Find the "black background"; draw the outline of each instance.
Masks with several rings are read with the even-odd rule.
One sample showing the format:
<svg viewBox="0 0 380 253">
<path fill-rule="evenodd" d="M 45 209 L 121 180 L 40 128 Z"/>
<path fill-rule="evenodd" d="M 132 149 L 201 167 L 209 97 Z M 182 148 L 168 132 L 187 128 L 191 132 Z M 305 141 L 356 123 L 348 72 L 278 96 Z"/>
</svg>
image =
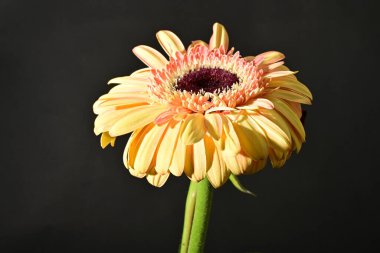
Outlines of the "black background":
<svg viewBox="0 0 380 253">
<path fill-rule="evenodd" d="M 113 77 L 127 75 L 144 65 L 130 52 L 135 45 L 145 44 L 158 48 L 154 33 L 161 29 L 168 29 L 177 33 L 186 45 L 194 39 L 209 40 L 213 23 L 217 21 L 225 25 L 230 34 L 230 43 L 244 55 L 253 55 L 269 50 L 277 50 L 287 54 L 286 64 L 292 69 L 301 71 L 296 75 L 313 91 L 314 103 L 309 107 L 306 121 L 307 141 L 299 155 L 293 155 L 283 169 L 267 168 L 258 174 L 241 178 L 246 186 L 258 194 L 256 199 L 238 192 L 228 183 L 215 192 L 206 252 L 373 252 L 378 245 L 379 193 L 374 189 L 379 182 L 378 94 L 379 90 L 378 47 L 379 28 L 376 24 L 379 6 L 368 1 L 171 1 L 1 1 L 0 6 L 1 163 L 0 180 L 0 252 L 176 252 L 181 236 L 183 215 L 188 179 L 171 177 L 164 187 L 156 189 L 143 180 L 132 178 L 122 165 L 122 153 L 128 137 L 118 138 L 116 148 L 100 149 L 99 139 L 93 133 L 92 103 L 110 88 L 105 83 Z"/>
</svg>

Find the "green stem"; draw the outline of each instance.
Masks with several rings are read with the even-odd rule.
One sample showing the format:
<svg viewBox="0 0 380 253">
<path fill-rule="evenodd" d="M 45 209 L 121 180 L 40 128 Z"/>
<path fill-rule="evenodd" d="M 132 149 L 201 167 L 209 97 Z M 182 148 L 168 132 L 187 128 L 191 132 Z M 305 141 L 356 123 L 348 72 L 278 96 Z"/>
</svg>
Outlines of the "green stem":
<svg viewBox="0 0 380 253">
<path fill-rule="evenodd" d="M 185 211 L 184 227 L 183 232 L 181 245 L 180 249 L 180 253 L 196 253 L 203 252 L 204 247 L 206 238 L 207 231 L 211 208 L 212 198 L 212 192 L 213 188 L 207 179 L 205 179 L 198 183 L 194 182 L 190 183 L 186 204 Z"/>
<path fill-rule="evenodd" d="M 187 253 L 190 239 L 191 230 L 194 213 L 196 200 L 196 192 L 197 184 L 191 181 L 188 192 L 187 197 L 185 209 L 185 214 L 183 231 L 181 245 L 180 249 L 180 253 Z"/>
</svg>

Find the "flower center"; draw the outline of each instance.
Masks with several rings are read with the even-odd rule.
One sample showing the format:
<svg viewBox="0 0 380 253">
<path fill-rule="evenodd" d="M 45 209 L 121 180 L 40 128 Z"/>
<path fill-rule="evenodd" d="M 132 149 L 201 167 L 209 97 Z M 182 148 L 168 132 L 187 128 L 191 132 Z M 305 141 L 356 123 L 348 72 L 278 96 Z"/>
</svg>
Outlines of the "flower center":
<svg viewBox="0 0 380 253">
<path fill-rule="evenodd" d="M 178 90 L 184 91 L 185 90 L 191 92 L 197 93 L 201 91 L 208 92 L 212 93 L 219 90 L 223 90 L 231 87 L 235 83 L 239 82 L 237 75 L 225 70 L 218 68 L 202 68 L 190 72 L 177 81 L 176 88 Z"/>
</svg>

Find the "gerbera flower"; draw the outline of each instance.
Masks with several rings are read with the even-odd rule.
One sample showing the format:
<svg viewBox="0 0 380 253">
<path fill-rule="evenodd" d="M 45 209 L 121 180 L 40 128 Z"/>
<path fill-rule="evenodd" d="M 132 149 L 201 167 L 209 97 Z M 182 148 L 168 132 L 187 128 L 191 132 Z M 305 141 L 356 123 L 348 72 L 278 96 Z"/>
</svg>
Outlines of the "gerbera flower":
<svg viewBox="0 0 380 253">
<path fill-rule="evenodd" d="M 134 71 L 131 75 L 112 79 L 108 83 L 117 85 L 95 102 L 93 109 L 97 116 L 94 130 L 97 135 L 101 134 L 101 146 L 114 145 L 116 137 L 132 132 L 123 155 L 124 164 L 132 175 L 141 178 L 146 177 L 150 184 L 160 187 L 165 183 L 170 174 L 180 177 L 183 173 L 193 181 L 199 181 L 206 177 L 215 188 L 224 184 L 230 175 L 250 174 L 261 170 L 269 159 L 274 167 L 281 167 L 294 150 L 299 151 L 305 139 L 305 132 L 300 119 L 302 113 L 300 104 L 311 104 L 312 96 L 308 88 L 298 81 L 293 72 L 283 65 L 284 54 L 272 51 L 253 56 L 242 57 L 239 52 L 229 47 L 229 38 L 226 30 L 221 24 L 215 23 L 209 43 L 199 40 L 193 41 L 187 49 L 174 33 L 164 30 L 157 33 L 157 39 L 169 58 L 164 57 L 161 53 L 150 47 L 141 45 L 134 48 L 133 53 L 148 67 Z"/>
</svg>

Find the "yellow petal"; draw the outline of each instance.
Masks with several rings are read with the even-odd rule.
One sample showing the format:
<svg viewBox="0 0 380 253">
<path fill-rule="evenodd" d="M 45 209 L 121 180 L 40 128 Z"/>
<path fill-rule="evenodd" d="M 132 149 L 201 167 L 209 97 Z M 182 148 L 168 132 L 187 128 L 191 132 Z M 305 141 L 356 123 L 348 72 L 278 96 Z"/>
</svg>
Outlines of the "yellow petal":
<svg viewBox="0 0 380 253">
<path fill-rule="evenodd" d="M 265 52 L 256 56 L 256 58 L 263 58 L 262 64 L 271 64 L 281 60 L 285 58 L 285 57 L 282 53 L 275 51 L 267 51 L 269 52 Z"/>
<path fill-rule="evenodd" d="M 284 65 L 281 65 L 276 68 L 272 70 L 272 72 L 277 71 L 290 71 L 290 69 Z M 282 78 L 286 78 L 297 79 L 295 75 L 289 75 L 281 77 Z"/>
<path fill-rule="evenodd" d="M 184 171 L 185 173 L 188 178 L 195 181 L 195 178 L 193 177 L 194 173 L 194 166 L 193 149 L 193 145 L 187 145 L 185 148 L 185 154 Z"/>
<path fill-rule="evenodd" d="M 221 106 L 219 107 L 213 107 L 205 112 L 207 114 L 217 111 L 236 111 L 236 109 L 234 108 Z"/>
<path fill-rule="evenodd" d="M 205 135 L 203 140 L 204 142 L 206 157 L 206 162 L 207 160 L 206 167 L 207 172 L 211 166 L 213 157 L 214 156 L 213 151 L 214 153 L 214 148 L 211 148 L 215 146 L 214 139 L 213 141 L 212 137 Z"/>
<path fill-rule="evenodd" d="M 129 99 L 134 102 L 150 101 L 148 94 L 145 91 L 144 93 L 140 92 L 119 92 L 115 93 L 108 93 L 99 97 L 99 100 L 106 101 L 115 100 L 112 102 L 116 102 L 123 99 Z M 118 86 L 122 86 L 124 85 L 120 85 Z"/>
<path fill-rule="evenodd" d="M 128 112 L 129 109 L 125 109 L 123 110 L 109 110 L 101 111 L 101 114 L 97 116 L 95 120 L 94 127 L 94 131 L 96 135 L 97 135 L 103 132 L 108 132 L 111 127 L 119 120 L 125 116 Z M 93 111 L 99 112 L 100 109 L 95 107 Z M 138 107 L 140 107 L 140 104 L 138 104 Z"/>
<path fill-rule="evenodd" d="M 111 136 L 119 136 L 130 132 L 138 128 L 140 128 L 154 121 L 154 120 L 159 114 L 168 109 L 168 105 L 156 104 L 151 105 L 146 105 L 128 109 L 125 110 L 126 112 L 121 119 L 120 119 L 110 128 L 109 132 Z"/>
<path fill-rule="evenodd" d="M 302 144 L 305 140 L 306 139 L 302 139 L 299 135 L 293 128 L 292 126 L 290 129 L 289 128 L 292 138 L 292 140 L 294 144 L 294 146 L 298 154 L 300 152 L 302 145 Z"/>
<path fill-rule="evenodd" d="M 198 142 L 193 145 L 193 162 L 194 170 L 193 175 L 192 177 L 197 181 L 199 181 L 205 178 L 208 167 L 207 156 L 207 151 L 206 153 L 207 147 L 204 145 L 206 144 L 203 138 L 202 140 Z"/>
<path fill-rule="evenodd" d="M 210 114 L 205 114 L 205 125 L 208 132 L 214 139 L 218 140 L 220 137 L 222 133 L 222 125 L 223 127 L 221 115 L 217 113 L 212 113 Z"/>
<path fill-rule="evenodd" d="M 242 148 L 248 156 L 252 157 L 255 160 L 266 159 L 268 155 L 268 144 L 266 139 L 265 134 L 262 129 L 258 126 L 256 122 L 246 115 L 242 115 L 244 116 L 240 117 L 236 124 L 236 132 L 239 138 Z"/>
<path fill-rule="evenodd" d="M 289 140 L 291 139 L 291 135 L 290 131 L 291 125 L 288 124 L 287 120 L 282 117 L 280 113 L 279 113 L 275 110 L 270 110 L 262 109 L 261 108 L 260 113 L 274 123 L 279 127 L 280 127 L 283 132 L 285 133 Z"/>
<path fill-rule="evenodd" d="M 148 78 L 152 76 L 151 73 L 151 68 L 144 68 L 137 70 L 133 72 L 130 76 L 135 77 L 139 77 Z"/>
<path fill-rule="evenodd" d="M 110 144 L 113 148 L 115 143 L 116 137 L 112 137 L 107 133 L 109 132 L 105 132 L 103 133 L 102 133 L 100 141 L 101 141 L 101 146 L 103 149 Z"/>
<path fill-rule="evenodd" d="M 313 98 L 311 93 L 309 89 L 304 85 L 297 80 L 295 79 L 291 79 L 287 78 L 287 79 L 278 78 L 270 81 L 268 87 L 271 87 L 276 88 L 274 87 L 279 87 L 291 90 L 296 92 L 304 96 L 305 96 L 311 100 Z"/>
<path fill-rule="evenodd" d="M 205 122 L 203 114 L 198 113 L 194 113 L 192 114 L 188 114 L 182 125 L 181 132 L 181 138 L 183 142 L 185 145 L 189 145 L 197 142 L 201 140 L 203 137 L 206 131 Z"/>
<path fill-rule="evenodd" d="M 137 152 L 146 133 L 150 131 L 154 124 L 150 124 L 142 128 L 137 130 L 133 132 L 129 138 L 123 154 L 123 162 L 126 168 L 130 170 L 133 168 L 133 165 L 136 158 Z M 140 173 L 134 172 L 135 174 L 139 174 Z"/>
<path fill-rule="evenodd" d="M 167 123 L 163 125 L 159 126 L 158 125 L 154 125 L 150 130 L 151 131 L 146 132 L 139 146 L 133 166 L 133 170 L 134 169 L 139 173 L 147 173 L 148 171 L 151 167 L 150 166 L 159 143 L 161 140 L 162 135 L 167 127 Z"/>
<path fill-rule="evenodd" d="M 110 109 L 119 110 L 128 108 L 133 107 L 130 105 L 137 104 L 134 106 L 139 106 L 140 104 L 145 105 L 149 104 L 149 99 L 147 94 L 117 93 L 113 93 L 115 94 L 107 94 L 102 96 L 97 100 L 100 102 L 96 102 L 93 107 L 94 113 L 99 114 L 103 111 L 105 111 L 105 108 Z"/>
<path fill-rule="evenodd" d="M 146 85 L 149 83 L 149 79 L 144 77 L 136 77 L 128 76 L 124 76 L 122 77 L 117 77 L 112 79 L 107 83 L 110 84 L 127 84 L 142 85 Z"/>
<path fill-rule="evenodd" d="M 292 140 L 292 144 L 297 151 L 298 152 L 300 151 L 302 144 L 304 141 L 295 131 L 289 122 L 285 117 L 275 110 L 260 110 L 260 111 L 264 116 L 268 118 L 276 124 L 287 134 L 288 138 Z"/>
<path fill-rule="evenodd" d="M 168 174 L 154 174 L 156 175 L 148 174 L 146 177 L 148 182 L 152 185 L 156 187 L 160 187 L 164 185 L 166 182 L 170 174 L 171 173 L 166 173 Z"/>
<path fill-rule="evenodd" d="M 232 173 L 236 175 L 243 174 L 251 164 L 253 161 L 251 158 L 241 153 L 238 154 L 234 156 L 232 156 L 223 152 L 223 157 L 227 167 Z"/>
<path fill-rule="evenodd" d="M 223 127 L 225 136 L 223 148 L 223 151 L 229 154 L 234 155 L 238 154 L 240 152 L 241 148 L 239 140 L 239 138 L 236 133 L 235 129 L 230 119 L 226 117 L 222 117 L 223 123 Z"/>
<path fill-rule="evenodd" d="M 131 175 L 138 178 L 142 178 L 146 176 L 146 174 L 144 173 L 139 173 L 133 169 L 131 169 L 127 170 L 129 171 Z"/>
<path fill-rule="evenodd" d="M 169 169 L 172 174 L 176 176 L 181 176 L 183 172 L 184 168 L 185 157 L 186 147 L 181 140 L 181 138 L 177 138 L 177 141 L 172 159 Z"/>
<path fill-rule="evenodd" d="M 273 109 L 274 107 L 273 103 L 269 100 L 264 98 L 256 98 L 252 100 L 247 102 L 247 103 L 242 106 L 237 107 L 238 109 L 251 110 L 255 110 L 259 108 L 259 107 L 269 109 Z"/>
<path fill-rule="evenodd" d="M 148 66 L 155 69 L 161 69 L 165 67 L 165 66 L 168 62 L 167 60 L 161 53 L 154 49 L 150 47 L 143 45 L 139 45 L 141 46 L 138 46 L 133 49 L 133 53 L 143 62 Z"/>
<path fill-rule="evenodd" d="M 275 110 L 276 110 L 282 114 L 296 130 L 297 132 L 300 136 L 303 141 L 305 138 L 305 131 L 303 126 L 299 118 L 295 112 L 284 102 L 279 99 L 272 99 L 272 103 L 273 102 L 275 106 Z"/>
<path fill-rule="evenodd" d="M 173 32 L 165 30 L 164 30 L 157 32 L 156 36 L 160 44 L 167 54 L 172 57 L 175 57 L 176 52 L 184 53 L 185 52 L 185 48 L 181 41 Z"/>
<path fill-rule="evenodd" d="M 132 100 L 121 100 L 117 99 L 117 100 L 104 101 L 98 100 L 95 104 L 94 102 L 93 110 L 95 114 L 100 114 L 95 122 L 95 126 L 98 127 L 102 124 L 105 125 L 105 123 L 99 123 L 107 119 L 113 119 L 109 123 L 107 127 L 103 132 L 108 131 L 108 130 L 116 121 L 122 117 L 117 115 L 124 115 L 125 109 L 137 107 L 149 104 L 145 101 L 136 102 Z M 118 113 L 121 112 L 121 114 Z"/>
<path fill-rule="evenodd" d="M 280 66 L 284 64 L 284 61 L 278 61 L 280 62 L 273 63 L 266 66 L 268 70 L 272 71 L 279 67 Z"/>
<path fill-rule="evenodd" d="M 278 168 L 282 167 L 285 163 L 287 159 L 291 153 L 292 152 L 284 152 L 280 150 L 274 149 L 270 149 L 269 157 L 271 161 L 271 163 L 273 168 Z"/>
<path fill-rule="evenodd" d="M 256 173 L 265 167 L 267 160 L 268 159 L 262 159 L 264 160 L 253 161 L 247 168 L 244 172 L 244 173 L 242 174 L 247 175 L 251 174 Z"/>
<path fill-rule="evenodd" d="M 291 142 L 289 138 L 285 132 L 276 124 L 265 117 L 257 114 L 258 115 L 252 115 L 251 117 L 264 131 L 268 139 L 273 146 L 274 147 L 284 151 L 290 149 L 291 147 Z"/>
<path fill-rule="evenodd" d="M 304 96 L 296 92 L 280 89 L 276 89 L 267 95 L 269 95 L 269 96 L 283 99 L 295 102 L 306 104 L 311 104 L 311 102 L 310 98 Z"/>
<path fill-rule="evenodd" d="M 169 169 L 175 150 L 175 146 L 179 137 L 179 132 L 181 124 L 181 123 L 174 120 L 172 120 L 169 124 L 161 143 L 157 154 L 156 163 L 156 169 L 157 173 L 161 174 L 165 174 Z"/>
<path fill-rule="evenodd" d="M 217 188 L 221 186 L 227 181 L 229 176 L 231 173 L 227 168 L 222 157 L 222 155 L 220 151 L 216 148 L 216 146 L 211 145 L 207 147 L 209 148 L 212 155 L 212 156 L 210 168 L 207 173 L 207 177 L 210 182 L 214 188 Z"/>
<path fill-rule="evenodd" d="M 213 26 L 213 33 L 210 39 L 209 46 L 210 50 L 211 49 L 222 47 L 225 49 L 223 50 L 228 50 L 228 46 L 229 42 L 228 34 L 226 30 L 223 25 L 219 24 L 220 23 L 215 23 Z"/>
<path fill-rule="evenodd" d="M 287 101 L 286 104 L 288 104 L 291 109 L 296 113 L 298 118 L 301 118 L 302 116 L 302 108 L 300 103 L 289 101 Z"/>
<path fill-rule="evenodd" d="M 130 83 L 126 84 L 120 84 L 112 88 L 109 92 L 109 94 L 116 93 L 140 93 L 147 94 L 148 90 L 148 88 L 147 84 L 135 84 Z"/>
<path fill-rule="evenodd" d="M 276 78 L 286 76 L 293 75 L 298 72 L 290 71 L 274 71 L 272 72 L 271 72 L 265 75 L 266 78 Z"/>
<path fill-rule="evenodd" d="M 188 50 L 189 50 L 194 47 L 197 46 L 203 46 L 208 47 L 208 44 L 205 42 L 201 40 L 195 40 L 197 41 L 192 41 L 188 48 Z"/>
</svg>

